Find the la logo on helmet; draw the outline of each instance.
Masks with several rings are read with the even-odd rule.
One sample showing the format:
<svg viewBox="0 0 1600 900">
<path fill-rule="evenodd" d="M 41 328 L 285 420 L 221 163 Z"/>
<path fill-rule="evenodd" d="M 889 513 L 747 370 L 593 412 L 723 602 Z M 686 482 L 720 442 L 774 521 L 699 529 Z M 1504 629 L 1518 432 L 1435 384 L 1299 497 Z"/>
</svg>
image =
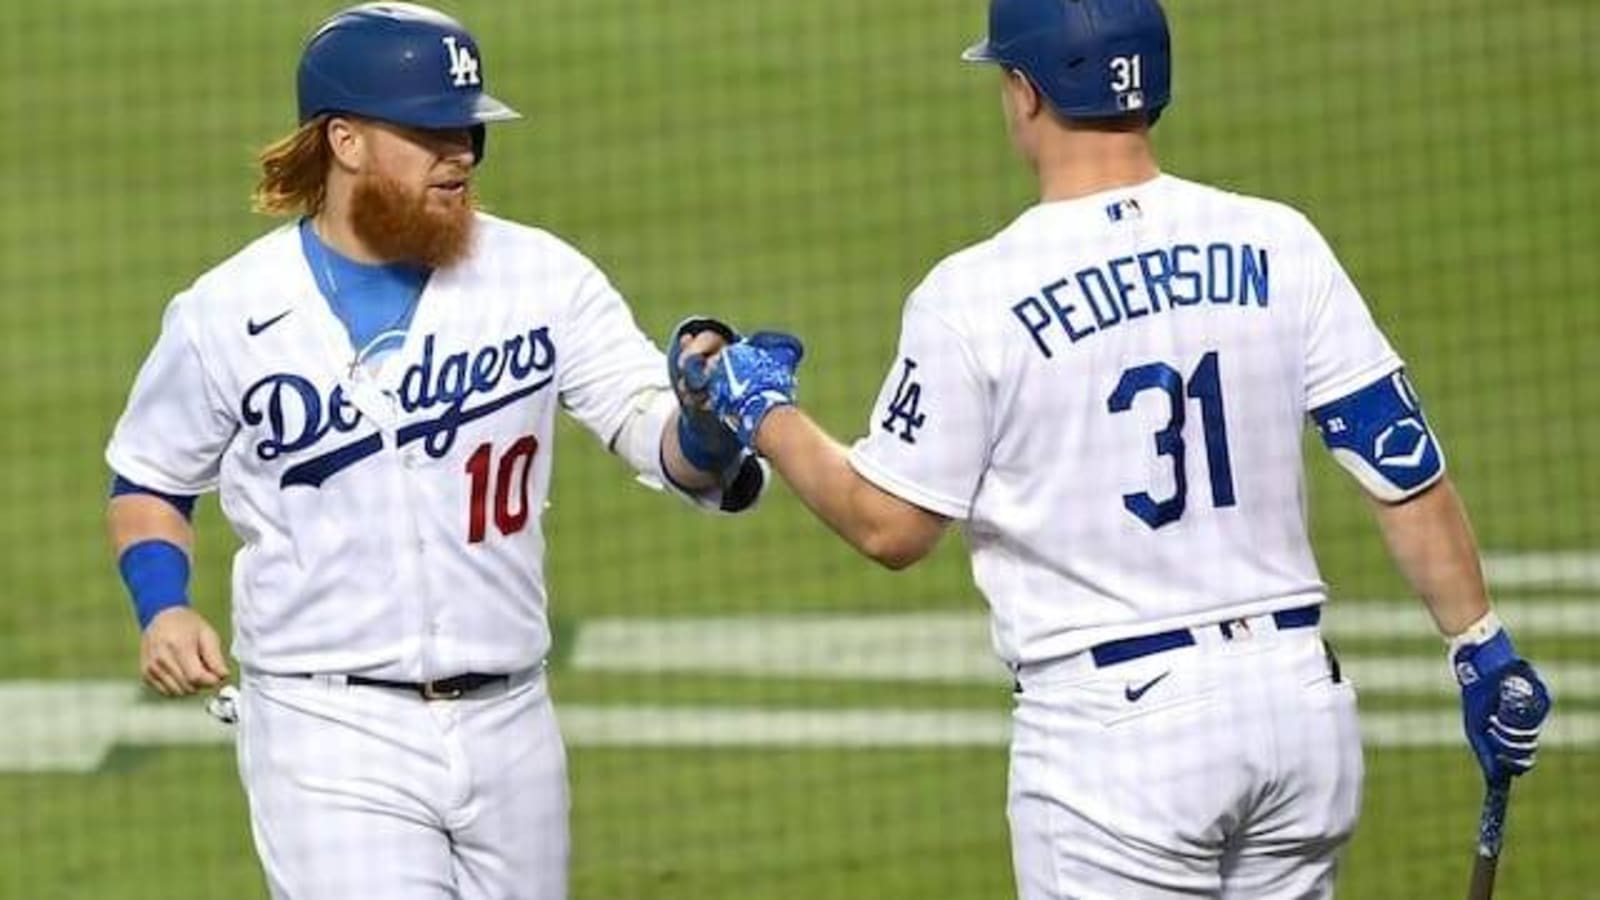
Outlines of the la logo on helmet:
<svg viewBox="0 0 1600 900">
<path fill-rule="evenodd" d="M 450 59 L 450 67 L 448 73 L 453 78 L 453 85 L 457 87 L 475 86 L 481 84 L 479 73 L 479 62 L 473 54 L 470 47 L 459 45 L 455 35 L 447 35 L 442 38 Z"/>
</svg>

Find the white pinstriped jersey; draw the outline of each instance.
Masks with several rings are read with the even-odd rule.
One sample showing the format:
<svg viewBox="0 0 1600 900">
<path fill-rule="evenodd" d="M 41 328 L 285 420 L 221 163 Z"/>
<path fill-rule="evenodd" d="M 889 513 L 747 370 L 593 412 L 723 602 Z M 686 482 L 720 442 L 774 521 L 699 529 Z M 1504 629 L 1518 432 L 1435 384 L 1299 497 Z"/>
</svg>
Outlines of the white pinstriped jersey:
<svg viewBox="0 0 1600 900">
<path fill-rule="evenodd" d="M 977 583 L 992 609 L 995 649 L 1011 664 L 1049 660 L 1107 640 L 1322 601 L 1325 593 L 1307 537 L 1301 440 L 1308 411 L 1358 390 L 1402 366 L 1318 230 L 1293 209 L 1164 175 L 1141 185 L 1031 208 L 994 237 L 944 259 L 914 291 L 905 307 L 899 353 L 851 462 L 864 477 L 897 496 L 964 523 Z"/>
<path fill-rule="evenodd" d="M 526 669 L 542 660 L 549 647 L 541 520 L 551 473 L 555 412 L 560 405 L 608 444 L 617 436 L 641 391 L 667 387 L 663 357 L 636 326 L 623 300 L 593 263 L 549 233 L 480 214 L 475 247 L 463 263 L 434 273 L 424 289 L 403 346 L 373 372 L 355 364 L 347 335 L 315 284 L 293 225 L 273 231 L 200 278 L 169 305 L 159 339 L 144 365 L 105 455 L 115 472 L 156 491 L 192 495 L 220 488 L 222 509 L 242 542 L 233 570 L 234 655 L 247 667 L 275 673 L 355 673 L 404 680 Z"/>
</svg>

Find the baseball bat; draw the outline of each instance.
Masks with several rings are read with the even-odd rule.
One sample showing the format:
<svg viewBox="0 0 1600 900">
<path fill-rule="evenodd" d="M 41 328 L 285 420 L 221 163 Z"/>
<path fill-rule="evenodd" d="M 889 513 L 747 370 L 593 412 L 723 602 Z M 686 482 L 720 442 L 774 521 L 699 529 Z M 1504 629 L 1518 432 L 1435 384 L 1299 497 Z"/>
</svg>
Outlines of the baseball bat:
<svg viewBox="0 0 1600 900">
<path fill-rule="evenodd" d="M 1468 895 L 1469 900 L 1492 900 L 1499 858 L 1501 851 L 1510 796 L 1511 780 L 1507 778 L 1487 785 L 1480 816 L 1477 849 Z M 1501 684 L 1497 714 L 1502 722 L 1518 726 L 1536 724 L 1542 717 L 1545 711 L 1530 682 L 1523 677 L 1513 675 Z"/>
<path fill-rule="evenodd" d="M 1510 794 L 1510 782 L 1491 784 L 1486 789 L 1480 818 L 1477 850 L 1468 895 L 1469 900 L 1492 900 L 1499 857 L 1503 839 L 1505 820 Z"/>
</svg>

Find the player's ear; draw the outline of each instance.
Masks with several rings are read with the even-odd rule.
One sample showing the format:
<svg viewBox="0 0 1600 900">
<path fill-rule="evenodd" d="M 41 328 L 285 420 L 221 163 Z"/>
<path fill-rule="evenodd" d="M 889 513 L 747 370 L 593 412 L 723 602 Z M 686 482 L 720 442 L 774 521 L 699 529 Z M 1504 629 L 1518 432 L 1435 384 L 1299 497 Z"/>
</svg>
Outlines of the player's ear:
<svg viewBox="0 0 1600 900">
<path fill-rule="evenodd" d="M 367 148 L 368 137 L 358 121 L 340 116 L 332 116 L 325 125 L 325 133 L 334 165 L 351 172 L 358 171 L 362 168 Z"/>
<path fill-rule="evenodd" d="M 1039 115 L 1043 108 L 1043 98 L 1029 77 L 1018 69 L 1006 68 L 1004 89 L 1011 109 L 1019 119 L 1029 120 Z"/>
</svg>

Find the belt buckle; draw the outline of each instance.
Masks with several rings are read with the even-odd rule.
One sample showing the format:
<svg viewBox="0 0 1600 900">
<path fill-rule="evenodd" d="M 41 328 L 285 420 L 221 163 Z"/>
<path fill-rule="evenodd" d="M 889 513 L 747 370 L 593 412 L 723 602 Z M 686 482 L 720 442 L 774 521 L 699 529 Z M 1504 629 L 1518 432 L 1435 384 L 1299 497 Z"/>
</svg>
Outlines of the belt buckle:
<svg viewBox="0 0 1600 900">
<path fill-rule="evenodd" d="M 464 691 L 459 687 L 441 690 L 437 686 L 441 682 L 431 681 L 421 682 L 420 691 L 423 698 L 428 701 L 445 700 L 454 700 L 459 699 L 464 695 Z"/>
</svg>

